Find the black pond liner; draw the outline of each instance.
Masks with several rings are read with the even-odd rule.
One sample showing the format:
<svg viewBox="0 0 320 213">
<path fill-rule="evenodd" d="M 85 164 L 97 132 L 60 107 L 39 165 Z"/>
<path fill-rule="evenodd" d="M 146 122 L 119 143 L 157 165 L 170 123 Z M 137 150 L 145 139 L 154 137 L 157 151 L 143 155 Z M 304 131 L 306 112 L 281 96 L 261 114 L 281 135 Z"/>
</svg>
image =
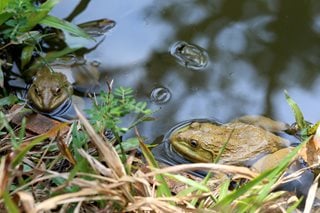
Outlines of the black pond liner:
<svg viewBox="0 0 320 213">
<path fill-rule="evenodd" d="M 201 118 L 197 119 L 192 119 L 180 122 L 174 126 L 165 134 L 161 144 L 160 144 L 151 150 L 156 160 L 165 164 L 173 166 L 174 165 L 183 164 L 194 163 L 186 159 L 175 151 L 171 146 L 170 139 L 173 133 L 174 133 L 182 128 L 187 126 L 194 122 L 205 123 L 211 123 L 219 125 L 222 125 L 222 122 L 220 122 L 215 119 L 210 119 Z M 190 173 L 197 176 L 203 177 L 208 173 L 205 171 L 187 171 Z"/>
</svg>

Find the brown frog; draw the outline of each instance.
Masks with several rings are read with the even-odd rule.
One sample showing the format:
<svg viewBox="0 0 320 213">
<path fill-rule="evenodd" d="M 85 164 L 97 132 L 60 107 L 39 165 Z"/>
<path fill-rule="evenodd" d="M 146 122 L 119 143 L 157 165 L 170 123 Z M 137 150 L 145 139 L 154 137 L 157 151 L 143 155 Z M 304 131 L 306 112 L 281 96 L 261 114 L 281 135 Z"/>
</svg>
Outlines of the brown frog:
<svg viewBox="0 0 320 213">
<path fill-rule="evenodd" d="M 61 73 L 51 72 L 48 68 L 44 68 L 37 72 L 36 76 L 28 90 L 27 95 L 27 99 L 30 104 L 38 110 L 42 112 L 48 113 L 53 111 L 66 101 L 72 97 L 73 91 L 73 87 L 68 81 L 65 75 Z"/>
<path fill-rule="evenodd" d="M 225 124 L 212 123 L 208 122 L 194 122 L 172 133 L 169 141 L 175 151 L 188 160 L 192 162 L 214 162 L 217 160 L 217 156 L 220 156 L 217 162 L 222 164 L 226 164 L 251 166 L 254 162 L 265 154 L 274 153 L 283 148 L 289 146 L 290 142 L 260 127 L 239 121 L 238 119 L 232 122 Z M 285 126 L 281 126 L 281 128 L 285 128 Z"/>
</svg>

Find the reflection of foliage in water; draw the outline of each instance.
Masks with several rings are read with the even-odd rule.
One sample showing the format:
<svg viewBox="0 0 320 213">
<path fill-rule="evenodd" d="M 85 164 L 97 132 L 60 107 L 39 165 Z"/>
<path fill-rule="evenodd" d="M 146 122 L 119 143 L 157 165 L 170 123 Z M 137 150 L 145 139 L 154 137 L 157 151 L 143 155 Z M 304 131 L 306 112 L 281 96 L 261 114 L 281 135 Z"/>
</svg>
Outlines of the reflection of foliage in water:
<svg viewBox="0 0 320 213">
<path fill-rule="evenodd" d="M 316 70 L 319 64 L 319 48 L 314 44 L 319 43 L 318 35 L 314 27 L 314 20 L 317 15 L 315 8 L 319 8 L 320 4 L 316 2 L 305 1 L 293 5 L 290 0 L 280 1 L 273 5 L 267 1 L 252 2 L 246 1 L 231 1 L 227 0 L 214 2 L 190 1 L 186 4 L 175 1 L 161 8 L 157 13 L 157 18 L 171 25 L 175 29 L 168 39 L 175 41 L 179 40 L 201 44 L 209 53 L 212 62 L 219 65 L 221 70 L 225 74 L 219 76 L 217 70 L 211 70 L 210 75 L 216 75 L 221 80 L 213 87 L 211 79 L 204 75 L 194 75 L 191 79 L 189 73 L 178 76 L 189 86 L 183 96 L 192 93 L 191 87 L 202 87 L 223 93 L 227 97 L 236 99 L 237 106 L 249 104 L 247 97 L 234 96 L 234 89 L 231 85 L 238 81 L 237 77 L 230 79 L 226 73 L 231 73 L 233 68 L 230 64 L 240 61 L 252 66 L 257 75 L 252 84 L 264 87 L 264 110 L 263 114 L 272 115 L 272 96 L 279 90 L 295 84 L 310 88 L 315 81 L 317 74 Z M 149 61 L 148 66 L 152 68 L 152 72 L 148 72 L 149 82 L 159 81 L 159 77 L 163 80 L 168 73 L 175 69 L 173 63 L 163 63 L 158 61 L 165 58 L 166 52 L 154 52 Z M 232 30 L 226 44 L 243 45 L 238 52 L 230 52 L 226 47 L 219 48 L 220 40 L 217 40 L 220 34 L 228 29 Z M 156 11 L 152 7 L 152 12 Z"/>
</svg>

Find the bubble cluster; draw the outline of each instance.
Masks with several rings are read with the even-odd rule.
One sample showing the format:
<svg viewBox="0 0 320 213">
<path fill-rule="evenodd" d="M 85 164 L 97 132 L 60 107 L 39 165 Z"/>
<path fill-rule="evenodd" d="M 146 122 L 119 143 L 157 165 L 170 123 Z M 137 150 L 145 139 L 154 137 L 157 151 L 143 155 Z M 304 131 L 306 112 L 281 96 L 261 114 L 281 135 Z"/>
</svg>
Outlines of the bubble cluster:
<svg viewBox="0 0 320 213">
<path fill-rule="evenodd" d="M 196 45 L 192 45 L 187 43 L 188 42 L 181 41 L 177 41 L 179 42 L 176 42 L 171 46 L 170 51 L 171 55 L 175 57 L 178 63 L 186 67 L 191 69 L 198 70 L 205 68 L 208 64 L 209 58 L 208 54 L 206 50 Z"/>
<path fill-rule="evenodd" d="M 155 87 L 151 92 L 150 97 L 151 101 L 155 103 L 161 105 L 159 104 L 164 104 L 170 101 L 171 97 L 171 93 L 168 88 L 162 87 Z"/>
</svg>

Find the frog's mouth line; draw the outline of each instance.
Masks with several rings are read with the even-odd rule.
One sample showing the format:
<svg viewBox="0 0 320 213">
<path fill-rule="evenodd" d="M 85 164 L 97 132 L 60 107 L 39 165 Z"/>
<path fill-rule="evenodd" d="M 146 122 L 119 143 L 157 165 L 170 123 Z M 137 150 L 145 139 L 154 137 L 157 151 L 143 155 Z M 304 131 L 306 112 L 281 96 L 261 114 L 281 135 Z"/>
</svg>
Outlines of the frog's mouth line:
<svg viewBox="0 0 320 213">
<path fill-rule="evenodd" d="M 176 154 L 180 157 L 188 161 L 187 159 L 174 148 L 170 142 L 169 143 L 169 149 L 171 153 L 175 153 Z M 191 160 L 190 163 L 192 163 Z"/>
<path fill-rule="evenodd" d="M 72 102 L 71 98 L 67 98 L 62 104 L 52 111 L 50 112 L 43 112 L 39 110 L 35 107 L 34 108 L 33 104 L 27 101 L 27 105 L 33 110 L 38 113 L 45 115 L 47 115 L 54 118 L 63 116 L 72 106 Z"/>
</svg>

